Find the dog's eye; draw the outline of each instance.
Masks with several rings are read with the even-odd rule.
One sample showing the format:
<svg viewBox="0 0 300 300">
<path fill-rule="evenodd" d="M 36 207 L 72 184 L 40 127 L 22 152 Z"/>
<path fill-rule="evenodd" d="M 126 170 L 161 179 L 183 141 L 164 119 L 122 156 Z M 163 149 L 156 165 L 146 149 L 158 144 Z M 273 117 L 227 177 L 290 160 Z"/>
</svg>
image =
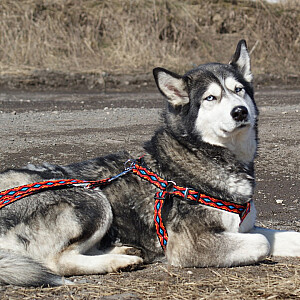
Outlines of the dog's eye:
<svg viewBox="0 0 300 300">
<path fill-rule="evenodd" d="M 238 93 L 242 91 L 243 89 L 243 87 L 236 87 L 235 89 L 235 93 Z"/>
<path fill-rule="evenodd" d="M 212 95 L 207 96 L 209 97 L 204 98 L 204 100 L 211 101 L 216 100 L 216 97 Z"/>
</svg>

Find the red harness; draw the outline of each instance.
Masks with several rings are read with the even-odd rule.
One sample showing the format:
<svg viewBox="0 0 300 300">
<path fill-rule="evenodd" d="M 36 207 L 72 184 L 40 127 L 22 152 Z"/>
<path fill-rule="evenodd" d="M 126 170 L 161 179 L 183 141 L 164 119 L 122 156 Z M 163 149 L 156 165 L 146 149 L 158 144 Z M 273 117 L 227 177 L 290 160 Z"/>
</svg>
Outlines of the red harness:
<svg viewBox="0 0 300 300">
<path fill-rule="evenodd" d="M 98 187 L 103 188 L 119 178 L 130 172 L 132 172 L 141 178 L 151 183 L 161 190 L 155 193 L 154 219 L 157 235 L 162 248 L 165 250 L 167 245 L 168 237 L 167 231 L 162 219 L 162 209 L 165 202 L 168 197 L 177 197 L 186 200 L 240 215 L 241 223 L 250 211 L 250 202 L 242 205 L 218 199 L 211 197 L 189 188 L 178 186 L 174 182 L 163 179 L 159 175 L 147 168 L 141 159 L 137 160 L 128 160 L 132 164 L 122 172 L 113 177 L 95 181 L 91 181 L 72 179 L 66 179 L 45 181 L 33 183 L 13 188 L 0 192 L 0 208 L 12 203 L 15 201 L 28 196 L 34 194 L 51 189 L 65 188 L 75 186 L 82 186 L 91 189 L 97 188 Z"/>
</svg>

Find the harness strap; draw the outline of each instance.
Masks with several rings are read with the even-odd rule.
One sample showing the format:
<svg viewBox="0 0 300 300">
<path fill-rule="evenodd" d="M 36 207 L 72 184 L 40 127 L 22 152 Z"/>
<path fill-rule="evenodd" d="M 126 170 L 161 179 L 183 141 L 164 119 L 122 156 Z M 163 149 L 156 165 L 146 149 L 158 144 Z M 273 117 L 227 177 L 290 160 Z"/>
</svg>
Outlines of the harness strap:
<svg viewBox="0 0 300 300">
<path fill-rule="evenodd" d="M 162 219 L 162 209 L 168 193 L 167 191 L 162 191 L 164 192 L 157 192 L 154 197 L 155 201 L 154 210 L 154 219 L 156 230 L 157 236 L 159 240 L 161 247 L 165 252 L 168 240 L 168 234 L 165 226 Z"/>
<path fill-rule="evenodd" d="M 12 203 L 17 200 L 49 189 L 54 189 L 65 188 L 75 186 L 80 186 L 91 189 L 94 189 L 98 187 L 103 188 L 119 178 L 132 171 L 134 174 L 156 186 L 160 191 L 155 194 L 154 219 L 157 235 L 162 248 L 166 250 L 168 235 L 162 219 L 162 209 L 167 197 L 173 197 L 175 196 L 185 200 L 234 213 L 239 215 L 242 222 L 250 211 L 250 202 L 243 205 L 232 203 L 224 200 L 216 199 L 189 188 L 178 186 L 174 182 L 165 180 L 145 166 L 145 164 L 141 158 L 138 160 L 128 160 L 125 165 L 129 162 L 131 165 L 122 172 L 112 177 L 100 180 L 92 181 L 73 179 L 65 179 L 37 182 L 13 188 L 0 192 L 0 209 L 5 206 Z M 169 192 L 170 182 L 172 185 L 172 190 Z"/>
<path fill-rule="evenodd" d="M 102 187 L 103 188 L 108 185 L 115 180 L 131 171 L 131 170 L 127 169 L 113 177 L 95 181 L 87 181 L 85 180 L 71 179 L 53 180 L 37 182 L 24 185 L 5 190 L 0 192 L 0 209 L 7 205 L 12 203 L 17 200 L 46 190 L 53 189 L 66 188 L 74 186 L 79 186 L 84 187 L 90 189 L 94 189 L 98 187 Z"/>
<path fill-rule="evenodd" d="M 241 205 L 243 204 L 238 204 L 214 198 L 189 188 L 179 186 L 175 184 L 173 187 L 173 191 L 168 193 L 172 195 L 183 199 L 193 201 L 205 205 L 223 210 L 234 213 L 239 214 L 240 217 L 243 218 L 248 204 Z M 166 190 L 168 184 L 173 182 L 163 179 L 158 175 L 152 171 L 145 167 L 136 163 L 135 162 L 132 166 L 133 173 L 137 174 L 141 178 L 146 180 L 153 184 L 161 190 Z"/>
<path fill-rule="evenodd" d="M 154 219 L 157 234 L 160 244 L 165 252 L 168 239 L 168 235 L 162 219 L 162 211 L 164 203 L 167 197 L 171 196 L 175 196 L 179 198 L 222 210 L 233 213 L 238 214 L 240 218 L 240 225 L 246 217 L 250 210 L 251 204 L 247 203 L 243 205 L 230 202 L 214 198 L 189 188 L 179 186 L 175 184 L 171 181 L 168 181 L 162 178 L 157 174 L 146 167 L 136 163 L 137 162 L 133 162 L 131 166 L 133 172 L 143 179 L 148 181 L 157 187 L 162 191 L 155 194 Z M 171 183 L 173 187 L 173 191 L 167 191 L 169 183 Z"/>
</svg>

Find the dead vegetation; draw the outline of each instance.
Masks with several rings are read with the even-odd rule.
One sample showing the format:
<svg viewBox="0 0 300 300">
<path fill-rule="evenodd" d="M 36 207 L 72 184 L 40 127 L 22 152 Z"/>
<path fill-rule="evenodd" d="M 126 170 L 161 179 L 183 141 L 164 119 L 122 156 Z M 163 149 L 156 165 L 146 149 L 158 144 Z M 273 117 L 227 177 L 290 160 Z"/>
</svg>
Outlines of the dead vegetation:
<svg viewBox="0 0 300 300">
<path fill-rule="evenodd" d="M 32 289 L 34 288 L 6 288 L 2 293 L 0 290 L 1 299 L 77 299 L 75 300 L 84 299 L 120 299 L 124 300 L 133 299 L 223 299 L 221 300 L 238 299 L 299 299 L 300 293 L 299 260 L 293 259 L 289 260 L 285 259 L 285 263 L 270 261 L 265 261 L 259 265 L 225 269 L 218 269 L 214 268 L 204 269 L 181 269 L 169 267 L 159 264 L 148 266 L 146 269 L 128 273 L 117 273 L 109 275 L 85 277 L 83 281 L 79 280 L 79 284 L 75 286 L 64 286 L 56 288 Z"/>
<path fill-rule="evenodd" d="M 173 0 L 128 0 L 124 1 L 112 0 L 97 1 L 93 0 L 37 0 L 1 0 L 0 5 L 0 74 L 22 75 L 34 74 L 38 71 L 44 70 L 48 72 L 110 74 L 149 73 L 154 66 L 163 66 L 182 72 L 196 65 L 210 61 L 227 62 L 231 56 L 238 39 L 246 38 L 252 55 L 254 74 L 274 74 L 284 79 L 291 77 L 298 78 L 300 66 L 300 39 L 299 32 L 300 10 L 299 0 L 291 1 L 286 4 L 270 5 L 261 0 L 252 1 L 244 0 L 189 0 L 185 1 Z"/>
</svg>

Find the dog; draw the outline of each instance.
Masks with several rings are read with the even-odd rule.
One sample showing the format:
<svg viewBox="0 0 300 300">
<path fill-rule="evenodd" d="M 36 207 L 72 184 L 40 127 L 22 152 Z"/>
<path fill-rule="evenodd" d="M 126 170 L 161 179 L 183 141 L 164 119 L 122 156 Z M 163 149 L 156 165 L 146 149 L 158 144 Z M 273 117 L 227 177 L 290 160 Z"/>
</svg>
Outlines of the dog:
<svg viewBox="0 0 300 300">
<path fill-rule="evenodd" d="M 162 68 L 154 68 L 153 73 L 157 86 L 167 103 L 162 115 L 162 125 L 145 145 L 146 156 L 136 164 L 150 170 L 148 181 L 136 175 L 134 167 L 137 162 L 125 151 L 65 166 L 47 164 L 3 171 L 0 175 L 0 191 L 32 183 L 51 180 L 72 179 L 94 181 L 120 174 L 109 184 L 102 188 L 88 189 L 76 184 L 71 187 L 51 189 L 27 196 L 0 209 L 0 283 L 28 286 L 54 286 L 73 283 L 63 276 L 90 274 L 102 274 L 123 269 L 133 269 L 142 264 L 161 260 L 178 267 L 231 267 L 257 263 L 270 255 L 289 256 L 300 256 L 300 233 L 259 228 L 255 226 L 255 208 L 252 198 L 255 184 L 253 163 L 257 148 L 257 126 L 258 110 L 255 104 L 249 55 L 245 41 L 241 39 L 229 64 L 211 63 L 201 65 L 182 76 Z M 215 207 L 223 203 L 229 207 L 246 207 L 242 214 L 191 201 L 187 198 L 197 194 L 208 202 L 216 198 Z M 165 198 L 160 198 L 157 185 L 150 184 L 162 177 L 162 184 L 166 182 Z M 176 196 L 174 187 L 185 187 L 182 197 Z M 154 221 L 154 202 L 157 208 L 156 217 L 161 224 L 159 228 Z M 161 237 L 157 238 L 156 233 L 163 231 Z M 123 167 L 126 161 L 131 167 Z"/>
</svg>

